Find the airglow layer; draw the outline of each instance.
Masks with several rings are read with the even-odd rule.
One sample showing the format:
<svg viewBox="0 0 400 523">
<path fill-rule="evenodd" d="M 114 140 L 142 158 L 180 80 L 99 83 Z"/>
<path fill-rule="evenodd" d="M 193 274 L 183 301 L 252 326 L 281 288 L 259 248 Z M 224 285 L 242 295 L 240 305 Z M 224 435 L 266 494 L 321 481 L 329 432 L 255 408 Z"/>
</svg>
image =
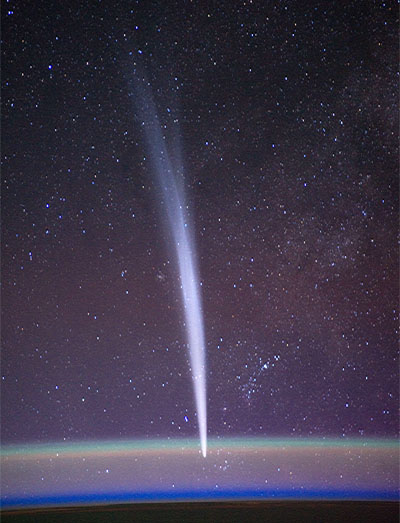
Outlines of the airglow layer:
<svg viewBox="0 0 400 523">
<path fill-rule="evenodd" d="M 206 462 L 200 455 L 197 439 L 126 440 L 67 442 L 2 447 L 1 460 L 1 499 L 3 508 L 10 507 L 115 502 L 132 502 L 174 500 L 179 501 L 230 499 L 363 499 L 397 500 L 399 484 L 398 445 L 396 439 L 341 438 L 209 438 Z"/>
</svg>

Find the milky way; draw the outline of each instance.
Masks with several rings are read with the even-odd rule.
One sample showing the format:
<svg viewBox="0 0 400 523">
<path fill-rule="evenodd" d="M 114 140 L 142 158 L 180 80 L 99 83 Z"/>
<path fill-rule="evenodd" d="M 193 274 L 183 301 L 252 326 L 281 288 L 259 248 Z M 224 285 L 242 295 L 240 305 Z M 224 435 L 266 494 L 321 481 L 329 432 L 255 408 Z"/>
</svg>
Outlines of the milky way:
<svg viewBox="0 0 400 523">
<path fill-rule="evenodd" d="M 399 437 L 399 351 L 398 9 L 394 1 L 301 1 L 135 2 L 51 2 L 38 0 L 34 3 L 3 1 L 2 34 L 1 393 L 1 440 L 6 445 L 116 441 L 193 439 L 193 486 L 214 477 L 213 496 L 224 477 L 212 476 L 212 442 L 236 437 L 252 450 L 252 438 L 358 441 Z M 331 481 L 328 459 L 319 468 L 296 467 L 296 452 L 286 463 L 284 487 L 319 486 Z M 383 471 L 374 459 L 364 461 L 363 478 L 371 480 Z M 336 486 L 362 454 L 350 446 L 352 460 L 337 469 Z M 259 474 L 271 484 L 281 473 L 266 462 Z M 160 477 L 156 458 L 141 469 L 156 483 Z M 219 466 L 232 472 L 238 453 L 228 451 Z M 249 478 L 247 467 L 237 467 L 233 479 L 243 486 Z M 97 471 L 87 481 L 96 485 Z"/>
</svg>

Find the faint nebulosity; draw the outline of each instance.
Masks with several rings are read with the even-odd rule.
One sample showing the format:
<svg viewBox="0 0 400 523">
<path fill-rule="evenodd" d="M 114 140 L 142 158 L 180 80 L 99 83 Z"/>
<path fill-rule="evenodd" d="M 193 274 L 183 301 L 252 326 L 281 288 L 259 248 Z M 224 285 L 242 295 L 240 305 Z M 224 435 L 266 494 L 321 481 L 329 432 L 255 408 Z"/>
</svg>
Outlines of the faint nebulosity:
<svg viewBox="0 0 400 523">
<path fill-rule="evenodd" d="M 176 2 L 65 2 L 3 2 L 2 147 L 2 442 L 7 443 L 196 436 L 198 431 L 175 252 L 148 150 L 133 83 L 138 70 L 147 75 L 171 160 L 183 166 L 183 183 L 192 222 L 200 275 L 206 340 L 208 431 L 211 436 L 395 437 L 398 429 L 398 240 L 397 4 L 393 1 L 305 2 L 266 1 Z"/>
</svg>

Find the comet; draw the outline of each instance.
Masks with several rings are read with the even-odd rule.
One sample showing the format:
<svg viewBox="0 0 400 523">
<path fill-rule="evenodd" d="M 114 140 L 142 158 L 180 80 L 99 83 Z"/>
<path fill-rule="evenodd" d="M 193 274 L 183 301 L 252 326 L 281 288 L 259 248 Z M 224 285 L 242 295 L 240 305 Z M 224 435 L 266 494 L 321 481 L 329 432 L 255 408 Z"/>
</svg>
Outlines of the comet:
<svg viewBox="0 0 400 523">
<path fill-rule="evenodd" d="M 207 450 L 207 422 L 205 337 L 200 288 L 200 283 L 194 237 L 188 213 L 188 208 L 182 183 L 182 167 L 173 165 L 165 137 L 162 133 L 161 126 L 149 82 L 145 79 L 136 77 L 134 93 L 136 98 L 135 105 L 142 120 L 141 124 L 144 129 L 151 164 L 156 176 L 157 184 L 160 190 L 175 248 L 180 277 L 180 283 L 187 341 L 197 416 L 201 451 L 202 455 L 206 458 Z"/>
</svg>

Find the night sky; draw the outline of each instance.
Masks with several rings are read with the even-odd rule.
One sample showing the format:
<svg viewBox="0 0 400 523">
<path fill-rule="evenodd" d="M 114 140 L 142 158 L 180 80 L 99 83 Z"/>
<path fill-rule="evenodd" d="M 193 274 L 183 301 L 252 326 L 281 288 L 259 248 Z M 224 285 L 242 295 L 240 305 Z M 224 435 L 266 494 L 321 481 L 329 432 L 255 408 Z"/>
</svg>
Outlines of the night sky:
<svg viewBox="0 0 400 523">
<path fill-rule="evenodd" d="M 209 436 L 354 437 L 395 437 L 398 429 L 398 210 L 397 7 L 395 1 L 301 2 L 275 1 L 153 1 L 2 2 L 2 391 L 1 430 L 3 444 L 135 438 L 197 437 L 198 432 L 178 268 L 172 236 L 154 167 L 156 143 L 149 147 L 143 124 L 147 107 L 134 83 L 145 76 L 157 110 L 161 134 L 173 161 L 180 163 L 199 270 L 206 342 L 208 430 Z"/>
</svg>

